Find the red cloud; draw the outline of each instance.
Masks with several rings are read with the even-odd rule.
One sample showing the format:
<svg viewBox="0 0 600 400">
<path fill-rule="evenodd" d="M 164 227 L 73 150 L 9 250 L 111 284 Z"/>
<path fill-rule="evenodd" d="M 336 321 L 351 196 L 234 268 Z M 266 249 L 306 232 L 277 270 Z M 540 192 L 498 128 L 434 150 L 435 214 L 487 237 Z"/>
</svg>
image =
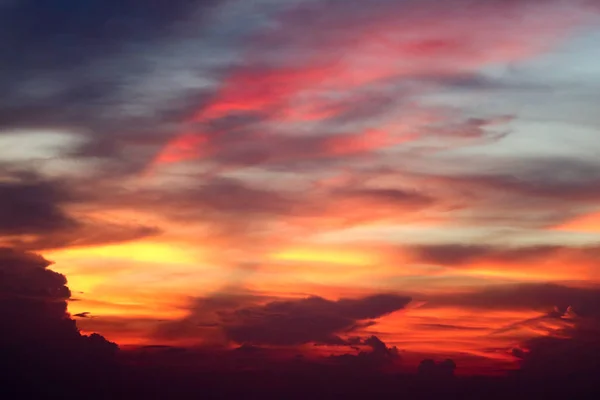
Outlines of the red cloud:
<svg viewBox="0 0 600 400">
<path fill-rule="evenodd" d="M 259 158 L 278 159 L 303 159 L 308 157 L 341 156 L 369 152 L 433 134 L 439 139 L 454 136 L 453 128 L 434 126 L 412 126 L 415 131 L 397 138 L 392 133 L 398 123 L 398 108 L 393 108 L 369 116 L 378 118 L 368 127 L 358 129 L 356 134 L 322 138 L 322 143 L 306 147 L 306 141 L 319 142 L 307 137 L 289 139 L 282 133 L 297 130 L 295 124 L 318 123 L 320 132 L 340 131 L 335 119 L 355 106 L 346 99 L 356 99 L 357 93 L 370 85 L 377 84 L 380 92 L 396 83 L 424 76 L 435 88 L 440 79 L 472 73 L 489 64 L 518 61 L 544 51 L 564 36 L 566 31 L 584 17 L 581 9 L 564 9 L 558 0 L 541 6 L 534 2 L 486 2 L 454 1 L 446 4 L 410 1 L 381 3 L 368 10 L 357 10 L 342 3 L 319 3 L 295 7 L 279 16 L 277 23 L 251 38 L 242 66 L 233 68 L 213 97 L 212 101 L 193 116 L 190 122 L 202 124 L 242 113 L 260 115 L 260 122 L 250 140 L 254 142 L 267 141 Z M 159 164 L 208 157 L 215 158 L 244 157 L 243 151 L 233 155 L 228 145 L 210 145 L 213 140 L 205 137 L 214 133 L 200 129 L 201 133 L 186 133 L 170 141 L 154 161 Z M 486 125 L 473 122 L 470 131 L 461 130 L 459 136 L 478 134 Z M 406 94 L 395 92 L 389 103 Z"/>
</svg>

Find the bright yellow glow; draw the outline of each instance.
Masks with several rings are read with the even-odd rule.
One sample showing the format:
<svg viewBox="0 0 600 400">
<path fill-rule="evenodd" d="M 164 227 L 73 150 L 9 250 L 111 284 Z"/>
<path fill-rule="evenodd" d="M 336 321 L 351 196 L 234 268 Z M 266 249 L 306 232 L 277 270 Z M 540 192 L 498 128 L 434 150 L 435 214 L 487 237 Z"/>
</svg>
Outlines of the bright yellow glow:
<svg viewBox="0 0 600 400">
<path fill-rule="evenodd" d="M 376 260 L 372 256 L 362 253 L 350 251 L 321 250 L 301 249 L 292 249 L 272 254 L 271 258 L 278 261 L 288 261 L 299 262 L 320 263 L 337 264 L 353 266 L 364 266 L 373 264 Z"/>
<path fill-rule="evenodd" d="M 188 251 L 179 246 L 164 243 L 142 242 L 131 243 L 93 247 L 69 249 L 48 253 L 46 255 L 50 260 L 59 259 L 76 259 L 91 258 L 114 259 L 152 263 L 171 264 L 175 263 L 182 264 L 192 264 L 198 261 L 198 257 L 192 251 Z"/>
</svg>

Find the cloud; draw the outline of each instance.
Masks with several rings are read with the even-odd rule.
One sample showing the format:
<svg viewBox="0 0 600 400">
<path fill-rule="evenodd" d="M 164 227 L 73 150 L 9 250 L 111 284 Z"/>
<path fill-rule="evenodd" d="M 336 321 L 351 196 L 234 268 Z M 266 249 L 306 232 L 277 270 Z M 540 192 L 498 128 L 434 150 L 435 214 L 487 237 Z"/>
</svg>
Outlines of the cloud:
<svg viewBox="0 0 600 400">
<path fill-rule="evenodd" d="M 110 366 L 118 349 L 115 344 L 107 341 L 100 335 L 82 336 L 67 312 L 67 301 L 71 296 L 64 276 L 48 269 L 50 262 L 38 255 L 7 248 L 0 248 L 0 339 L 1 364 L 4 378 L 9 377 L 6 382 L 21 382 L 25 376 L 52 393 L 57 387 L 61 393 L 70 386 L 65 378 L 67 375 L 72 382 L 81 379 L 81 383 L 90 384 L 95 379 L 105 379 L 101 369 Z M 81 363 L 76 371 L 72 371 L 72 365 Z"/>
<path fill-rule="evenodd" d="M 487 344 L 498 338 L 503 338 L 493 352 L 506 357 L 514 356 L 519 362 L 519 371 L 514 372 L 520 381 L 525 382 L 533 388 L 537 378 L 567 379 L 572 387 L 579 387 L 584 392 L 589 389 L 590 379 L 598 370 L 596 355 L 600 349 L 598 334 L 600 330 L 600 288 L 589 281 L 577 286 L 570 286 L 563 284 L 534 283 L 528 284 L 499 284 L 447 294 L 433 294 L 428 296 L 425 308 L 430 308 L 435 315 L 443 315 L 445 309 L 458 309 L 462 315 L 468 315 L 469 321 L 483 317 L 495 318 L 495 327 L 487 327 L 478 334 Z M 422 366 L 430 372 L 422 371 L 426 376 L 437 371 L 432 359 Z M 441 335 L 449 335 L 447 327 L 437 327 L 432 328 Z M 513 320 L 503 324 L 501 315 L 509 315 L 514 314 Z M 476 371 L 480 368 L 480 360 L 475 366 Z"/>
<path fill-rule="evenodd" d="M 46 234 L 67 229 L 71 229 L 77 226 L 77 222 L 65 213 L 61 206 L 68 200 L 68 195 L 58 183 L 29 179 L 23 180 L 12 180 L 0 181 L 0 234 Z"/>
<path fill-rule="evenodd" d="M 186 24 L 193 22 L 195 29 L 203 30 L 211 9 L 217 3 L 211 0 L 193 2 L 177 0 L 167 6 L 157 5 L 141 8 L 136 0 L 114 1 L 85 5 L 69 0 L 50 5 L 38 0 L 24 0 L 5 7 L 0 18 L 0 46 L 6 59 L 2 80 L 3 94 L 0 104 L 0 134 L 17 129 L 57 130 L 73 132 L 86 141 L 74 155 L 87 162 L 103 156 L 120 175 L 139 172 L 155 153 L 153 145 L 161 144 L 173 130 L 172 125 L 200 104 L 207 91 L 202 76 L 196 83 L 179 81 L 178 74 L 189 74 L 192 81 L 200 70 L 210 76 L 209 67 L 188 52 L 175 49 L 172 45 L 191 47 L 194 38 L 200 48 L 213 46 L 211 35 L 191 34 Z M 178 59 L 183 52 L 188 55 Z"/>
<path fill-rule="evenodd" d="M 405 251 L 407 260 L 414 263 L 434 265 L 449 268 L 467 271 L 497 271 L 508 276 L 512 274 L 527 272 L 532 279 L 544 280 L 571 279 L 593 279 L 597 276 L 596 271 L 597 259 L 600 249 L 597 245 L 579 246 L 555 245 L 535 245 L 525 246 L 462 244 L 433 244 L 427 245 L 406 246 Z"/>
<path fill-rule="evenodd" d="M 438 363 L 431 359 L 425 359 L 419 364 L 418 371 L 418 375 L 424 378 L 429 379 L 445 379 L 454 377 L 454 372 L 456 368 L 456 365 L 454 361 L 450 359 L 447 359 Z"/>
<path fill-rule="evenodd" d="M 60 182 L 28 173 L 16 174 L 12 173 L 0 178 L 0 243 L 30 250 L 35 250 L 74 246 L 94 245 L 127 241 L 157 235 L 161 232 L 158 228 L 138 225 L 130 225 L 77 216 L 67 211 L 71 205 L 85 203 L 88 199 L 83 197 L 66 182 Z"/>
<path fill-rule="evenodd" d="M 453 267 L 466 267 L 479 263 L 494 263 L 506 265 L 516 264 L 521 265 L 533 264 L 553 258 L 569 258 L 571 262 L 580 262 L 587 259 L 589 261 L 593 259 L 600 253 L 600 249 L 596 246 L 582 247 L 572 247 L 555 245 L 519 246 L 470 245 L 456 244 L 441 244 L 439 245 L 428 245 L 414 246 L 408 250 L 415 261 Z"/>
<path fill-rule="evenodd" d="M 414 191 L 404 190 L 396 188 L 384 189 L 386 188 L 346 188 L 333 192 L 341 199 L 355 199 L 380 205 L 396 205 L 400 207 L 406 206 L 420 208 L 428 205 L 432 203 L 433 199 L 424 194 Z"/>
<path fill-rule="evenodd" d="M 334 283 L 373 287 L 380 280 L 357 282 L 356 273 L 408 274 L 434 263 L 442 279 L 467 284 L 475 274 L 533 280 L 598 279 L 596 247 L 541 246 L 437 245 L 407 247 L 407 265 L 388 265 L 384 255 L 339 254 L 340 264 L 329 262 L 338 252 L 310 255 L 312 235 L 354 227 L 338 237 L 357 237 L 377 224 L 403 228 L 404 222 L 446 221 L 450 227 L 427 226 L 432 238 L 446 228 L 457 228 L 456 241 L 472 225 L 544 228 L 588 212 L 598 201 L 598 164 L 583 159 L 469 158 L 468 151 L 488 151 L 489 144 L 510 146 L 524 111 L 490 90 L 517 88 L 513 75 L 525 76 L 533 58 L 558 47 L 597 15 L 598 7 L 590 1 L 530 0 L 476 2 L 471 0 L 374 0 L 368 4 L 354 0 L 173 1 L 163 4 L 135 0 L 77 1 L 0 1 L 0 54 L 4 60 L 0 82 L 0 135 L 56 132 L 76 137 L 77 147 L 24 163 L 40 172 L 36 176 L 11 175 L 0 181 L 0 244 L 36 250 L 118 243 L 161 234 L 163 230 L 138 219 L 164 222 L 167 245 L 182 238 L 210 254 L 188 276 L 211 280 L 230 266 L 229 256 L 270 262 L 257 276 L 256 287 L 310 285 L 323 297 Z M 336 345 L 372 346 L 371 358 L 395 353 L 379 338 L 352 338 L 382 316 L 406 308 L 409 298 L 387 294 L 336 300 L 319 297 L 291 299 L 279 295 L 224 293 L 197 299 L 186 319 L 162 325 L 153 339 L 202 341 L 206 344 L 235 342 L 246 346 L 294 346 L 309 343 Z M 1 308 L 12 317 L 10 326 L 23 325 L 13 340 L 30 334 L 50 344 L 50 337 L 80 337 L 63 304 L 68 299 L 65 278 L 51 272 L 43 259 L 13 249 L 0 255 L 19 268 L 1 268 L 0 287 L 16 306 Z M 537 284 L 488 287 L 468 293 L 429 294 L 429 305 L 479 311 L 536 310 L 545 318 L 570 324 L 564 313 L 569 307 L 583 319 L 595 319 L 597 299 L 592 289 Z M 114 319 L 97 314 L 104 305 L 78 315 L 83 327 L 121 331 L 130 337 L 152 330 L 160 321 L 124 316 L 136 306 L 119 304 L 109 309 L 122 314 Z M 94 261 L 89 253 L 71 268 L 87 286 L 108 277 L 105 272 L 79 270 Z M 316 260 L 273 263 L 271 249 L 285 253 L 289 243 Z M 458 334 L 462 326 L 439 315 L 424 327 L 429 333 Z M 162 270 L 155 263 L 131 279 L 172 277 L 171 286 L 179 272 Z M 362 172 L 387 168 L 398 168 L 396 176 L 374 173 L 362 180 Z M 105 280 L 107 303 L 115 302 L 114 278 Z M 486 104 L 472 103 L 467 91 L 486 93 Z M 338 184 L 322 184 L 342 172 L 354 177 Z M 581 334 L 584 322 L 576 322 L 577 330 L 563 329 L 569 339 Z M 306 279 L 318 268 L 329 281 Z M 152 303 L 158 295 L 153 292 L 138 300 Z M 460 155 L 459 162 L 443 158 L 453 151 Z M 74 341 L 105 343 L 96 336 Z M 149 383 L 179 382 L 143 377 Z M 544 93 L 560 94 L 549 82 Z M 450 96 L 450 107 L 435 101 Z M 131 290 L 126 278 L 118 290 Z M 527 81 L 526 90 L 541 87 Z"/>
<path fill-rule="evenodd" d="M 487 169 L 493 171 L 466 175 L 456 177 L 448 176 L 448 183 L 461 184 L 494 192 L 510 192 L 525 196 L 572 202 L 594 202 L 600 194 L 596 184 L 600 181 L 598 163 L 594 160 L 583 158 L 578 159 L 561 156 L 553 157 L 502 157 L 490 159 Z"/>
<path fill-rule="evenodd" d="M 271 302 L 263 306 L 238 309 L 226 317 L 225 332 L 228 338 L 239 343 L 282 345 L 297 345 L 311 342 L 334 343 L 340 344 L 345 343 L 335 335 L 351 328 L 359 321 L 369 319 L 375 319 L 403 308 L 410 302 L 410 298 L 393 295 L 377 295 L 359 299 L 341 299 L 337 301 L 331 301 L 317 297 L 298 300 L 280 301 Z"/>
<path fill-rule="evenodd" d="M 2 48 L 10 54 L 0 111 L 0 131 L 36 128 L 53 128 L 78 133 L 87 141 L 69 155 L 91 162 L 103 157 L 108 164 L 104 170 L 127 175 L 143 171 L 152 160 L 179 160 L 210 156 L 211 161 L 231 165 L 251 165 L 306 161 L 306 153 L 314 153 L 313 163 L 318 159 L 353 157 L 402 143 L 417 132 L 429 133 L 440 129 L 415 124 L 395 132 L 369 133 L 375 128 L 396 126 L 426 87 L 437 87 L 476 76 L 478 68 L 492 63 L 520 60 L 545 50 L 585 17 L 585 3 L 565 9 L 558 0 L 541 5 L 534 1 L 477 4 L 456 0 L 443 5 L 430 2 L 379 0 L 367 13 L 357 2 L 269 1 L 246 5 L 239 1 L 220 2 L 175 0 L 172 4 L 139 8 L 135 0 L 112 1 L 86 6 L 67 0 L 56 7 L 34 0 L 6 4 L 2 17 Z M 222 148 L 212 136 L 227 137 L 226 141 L 234 141 L 230 132 L 240 128 L 218 127 L 218 121 L 242 114 L 256 118 L 255 131 L 243 145 Z M 313 121 L 319 126 L 308 129 L 330 139 L 298 138 L 306 133 L 293 124 Z M 487 134 L 476 118 L 464 118 L 469 136 Z M 455 130 L 441 129 L 437 138 L 452 136 Z M 307 34 L 305 21 L 309 21 L 311 32 Z"/>
<path fill-rule="evenodd" d="M 497 140 L 507 133 L 488 132 L 489 122 L 481 118 L 466 118 L 458 123 L 447 116 L 448 110 L 422 105 L 414 99 L 448 82 L 475 74 L 479 68 L 492 64 L 519 61 L 546 50 L 580 20 L 585 20 L 580 8 L 565 10 L 558 1 L 541 6 L 534 1 L 505 3 L 495 2 L 474 5 L 470 2 L 457 0 L 444 5 L 412 1 L 402 2 L 379 1 L 367 12 L 355 3 L 339 2 L 299 2 L 274 15 L 273 22 L 247 36 L 246 50 L 238 64 L 231 66 L 209 102 L 199 107 L 192 119 L 195 125 L 185 129 L 164 148 L 156 159 L 157 163 L 199 160 L 245 166 L 252 165 L 295 164 L 301 161 L 321 162 L 325 159 L 364 155 L 420 139 L 432 139 L 456 146 L 456 139 Z M 257 116 L 256 133 L 248 136 L 249 141 L 238 141 L 225 132 L 211 133 L 210 124 L 222 118 L 245 114 Z M 429 113 L 429 121 L 406 123 L 406 113 L 416 104 Z M 310 132 L 319 132 L 318 137 L 302 134 L 298 122 L 311 127 Z M 234 146 L 218 146 L 214 137 L 226 137 Z M 538 18 L 535 10 L 550 15 L 556 18 Z M 311 25 L 311 33 L 306 32 L 306 20 Z M 470 35 L 473 30 L 481 32 L 476 36 Z"/>
<path fill-rule="evenodd" d="M 422 104 L 422 95 L 458 85 L 477 85 L 486 80 L 477 70 L 482 66 L 525 59 L 559 40 L 582 14 L 577 6 L 564 11 L 558 1 L 542 7 L 535 2 L 473 4 L 456 0 L 449 6 L 431 3 L 378 1 L 367 13 L 358 3 L 295 1 L 246 5 L 242 2 L 176 1 L 168 7 L 156 5 L 142 10 L 132 1 L 85 7 L 67 2 L 55 9 L 32 0 L 14 4 L 2 17 L 13 34 L 2 36 L 8 48 L 16 49 L 28 42 L 31 52 L 11 51 L 10 76 L 0 113 L 0 132 L 37 127 L 72 132 L 86 139 L 79 147 L 64 154 L 59 162 L 77 162 L 86 172 L 86 186 L 115 195 L 111 203 L 136 210 L 154 206 L 162 216 L 198 221 L 209 220 L 210 230 L 232 238 L 247 225 L 258 230 L 275 220 L 311 225 L 324 214 L 334 216 L 319 227 L 386 221 L 428 205 L 429 194 L 402 197 L 402 188 L 368 189 L 349 187 L 339 191 L 344 196 L 339 218 L 331 213 L 340 197 L 335 193 L 316 199 L 294 193 L 297 198 L 249 182 L 247 178 L 230 178 L 237 171 L 277 175 L 292 173 L 305 186 L 314 178 L 361 164 L 380 164 L 390 152 L 398 160 L 403 158 L 393 152 L 416 143 L 442 148 L 497 141 L 507 130 L 503 116 L 466 115 L 460 110 Z M 207 174 L 179 174 L 191 186 L 201 181 L 202 190 L 178 191 L 169 172 L 183 167 L 179 161 L 189 161 L 184 168 L 198 168 Z M 123 181 L 142 171 L 159 172 L 151 177 L 167 181 L 152 193 Z M 121 236 L 135 238 L 159 233 L 152 227 L 123 224 Z M 224 201 L 214 201 L 224 189 L 244 191 L 249 201 L 242 205 L 241 196 Z M 126 185 L 135 206 L 122 197 L 119 185 Z M 39 21 L 35 8 L 48 9 L 48 20 Z M 378 211 L 371 219 L 369 213 L 352 217 L 366 206 Z M 537 11 L 561 18 L 533 18 Z M 111 224 L 106 236 L 115 236 L 116 224 Z M 70 245 L 81 242 L 70 237 L 62 241 Z M 304 21 L 309 21 L 311 32 L 307 34 Z M 157 198 L 170 206 L 157 206 Z M 191 197 L 198 197 L 196 209 Z M 480 28 L 481 35 L 470 34 Z"/>
<path fill-rule="evenodd" d="M 334 301 L 318 297 L 289 300 L 278 299 L 267 301 L 260 297 L 243 295 L 231 296 L 221 295 L 199 300 L 196 308 L 192 309 L 190 316 L 183 321 L 165 325 L 159 332 L 162 337 L 167 333 L 169 337 L 186 336 L 207 332 L 204 328 L 213 329 L 217 327 L 227 340 L 242 344 L 256 345 L 291 346 L 309 343 L 318 343 L 332 345 L 344 345 L 348 343 L 340 337 L 354 331 L 361 321 L 378 319 L 383 316 L 402 309 L 410 302 L 411 298 L 390 294 L 380 294 L 357 299 L 341 299 Z"/>
<path fill-rule="evenodd" d="M 438 158 L 429 153 L 419 151 L 420 156 L 413 155 L 406 167 L 397 167 L 380 172 L 380 179 L 396 177 L 399 181 L 404 180 L 419 188 L 426 188 L 430 196 L 441 199 L 447 212 L 439 215 L 441 219 L 465 226 L 486 226 L 539 229 L 570 229 L 568 223 L 595 211 L 595 205 L 598 198 L 597 187 L 599 177 L 597 164 L 592 158 L 571 156 L 505 155 L 444 155 Z M 370 179 L 378 179 L 375 171 L 368 172 L 364 175 Z M 477 171 L 473 171 L 473 165 L 477 165 Z"/>
<path fill-rule="evenodd" d="M 556 310 L 564 313 L 569 307 L 582 315 L 589 316 L 596 315 L 600 310 L 600 293 L 596 287 L 571 287 L 558 284 L 542 283 L 491 285 L 482 289 L 465 292 L 432 296 L 429 301 L 430 306 L 454 306 L 488 310 L 534 310 L 547 313 Z"/>
<path fill-rule="evenodd" d="M 588 289 L 562 289 L 568 293 L 568 307 L 557 308 L 556 312 L 548 314 L 545 318 L 546 322 L 554 322 L 546 324 L 546 333 L 523 341 L 518 348 L 513 349 L 513 354 L 521 359 L 521 371 L 527 376 L 534 376 L 548 378 L 560 378 L 568 376 L 575 384 L 588 388 L 592 377 L 597 376 L 600 366 L 597 359 L 597 355 L 600 349 L 600 289 L 596 287 Z M 565 293 L 555 294 L 564 297 Z"/>
<path fill-rule="evenodd" d="M 369 346 L 370 351 L 361 351 L 355 355 L 351 354 L 335 355 L 330 356 L 329 359 L 338 365 L 353 369 L 357 369 L 364 372 L 381 370 L 386 367 L 397 365 L 400 360 L 399 350 L 395 347 L 388 347 L 381 339 L 373 335 L 363 340 L 359 340 L 357 344 Z"/>
</svg>

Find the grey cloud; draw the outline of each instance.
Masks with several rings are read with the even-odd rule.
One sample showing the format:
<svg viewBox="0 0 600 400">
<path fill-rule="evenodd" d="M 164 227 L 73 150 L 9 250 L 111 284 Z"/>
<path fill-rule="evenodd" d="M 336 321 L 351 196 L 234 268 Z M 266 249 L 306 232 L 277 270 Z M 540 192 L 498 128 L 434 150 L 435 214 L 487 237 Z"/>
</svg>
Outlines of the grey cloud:
<svg viewBox="0 0 600 400">
<path fill-rule="evenodd" d="M 77 222 L 62 209 L 62 205 L 68 200 L 68 193 L 57 183 L 43 181 L 33 178 L 24 180 L 12 179 L 0 182 L 0 234 L 46 234 L 67 229 L 71 229 L 77 226 Z"/>
<path fill-rule="evenodd" d="M 511 264 L 528 264 L 550 259 L 562 253 L 569 255 L 574 263 L 585 259 L 592 260 L 600 253 L 600 247 L 572 247 L 548 245 L 533 246 L 511 247 L 484 245 L 441 244 L 439 245 L 429 245 L 413 246 L 408 249 L 415 261 L 455 267 L 464 267 L 476 262 L 490 261 Z"/>
</svg>

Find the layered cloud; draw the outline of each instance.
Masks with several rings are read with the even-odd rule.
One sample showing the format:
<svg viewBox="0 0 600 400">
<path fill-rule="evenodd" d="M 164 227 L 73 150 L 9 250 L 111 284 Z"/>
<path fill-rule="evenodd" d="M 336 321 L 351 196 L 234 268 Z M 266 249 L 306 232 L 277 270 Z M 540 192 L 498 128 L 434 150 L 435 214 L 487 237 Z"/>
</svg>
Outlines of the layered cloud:
<svg viewBox="0 0 600 400">
<path fill-rule="evenodd" d="M 155 227 L 111 222 L 67 211 L 68 206 L 86 201 L 66 183 L 44 178 L 35 173 L 19 173 L 9 172 L 0 178 L 0 243 L 27 249 L 47 249 L 78 246 L 87 246 L 129 241 L 160 234 L 160 230 Z"/>
<path fill-rule="evenodd" d="M 39 291 L 52 291 L 53 315 L 70 326 L 70 336 L 80 337 L 65 313 L 66 301 L 85 332 L 99 331 L 112 339 L 140 343 L 171 342 L 231 345 L 308 348 L 339 363 L 395 357 L 394 345 L 413 353 L 413 366 L 433 353 L 437 361 L 460 354 L 473 370 L 512 366 L 520 356 L 534 358 L 541 333 L 577 341 L 596 308 L 600 170 L 597 160 L 597 117 L 586 115 L 600 81 L 594 61 L 599 9 L 593 1 L 378 0 L 367 3 L 353 0 L 176 1 L 141 6 L 138 1 L 105 1 L 95 4 L 66 0 L 50 5 L 38 0 L 0 2 L 0 53 L 6 61 L 0 81 L 0 244 L 16 249 L 1 253 L 20 266 L 3 272 L 21 286 L 26 279 L 43 279 Z M 63 276 L 47 269 L 46 261 L 23 250 L 42 251 L 58 261 L 53 269 L 68 274 L 76 299 L 69 299 Z M 427 362 L 423 368 L 431 372 L 451 365 Z"/>
</svg>

